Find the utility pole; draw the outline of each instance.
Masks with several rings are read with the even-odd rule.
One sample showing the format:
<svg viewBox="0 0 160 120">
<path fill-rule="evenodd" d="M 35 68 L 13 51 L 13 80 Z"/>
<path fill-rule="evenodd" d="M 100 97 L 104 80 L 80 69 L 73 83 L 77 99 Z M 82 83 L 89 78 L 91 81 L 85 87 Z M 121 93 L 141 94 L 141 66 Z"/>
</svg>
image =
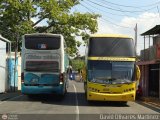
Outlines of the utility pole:
<svg viewBox="0 0 160 120">
<path fill-rule="evenodd" d="M 135 33 L 135 50 L 137 56 L 137 22 L 136 25 L 134 29 Z"/>
</svg>

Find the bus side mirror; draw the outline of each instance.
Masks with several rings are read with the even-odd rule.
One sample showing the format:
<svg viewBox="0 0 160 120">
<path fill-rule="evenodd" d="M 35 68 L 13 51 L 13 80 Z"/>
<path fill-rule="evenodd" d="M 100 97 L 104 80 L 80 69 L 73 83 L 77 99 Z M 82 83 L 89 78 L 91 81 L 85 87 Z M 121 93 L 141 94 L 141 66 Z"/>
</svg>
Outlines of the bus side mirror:
<svg viewBox="0 0 160 120">
<path fill-rule="evenodd" d="M 136 65 L 136 80 L 139 81 L 140 80 L 140 76 L 141 76 L 140 70 L 138 65 Z"/>
</svg>

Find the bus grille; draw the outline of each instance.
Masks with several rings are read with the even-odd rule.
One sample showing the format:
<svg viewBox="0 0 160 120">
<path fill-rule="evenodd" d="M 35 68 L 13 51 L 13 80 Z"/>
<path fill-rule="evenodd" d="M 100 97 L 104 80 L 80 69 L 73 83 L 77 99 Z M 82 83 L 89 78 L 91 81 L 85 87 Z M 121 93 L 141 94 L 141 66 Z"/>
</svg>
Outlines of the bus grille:
<svg viewBox="0 0 160 120">
<path fill-rule="evenodd" d="M 99 92 L 101 93 L 114 94 L 122 94 L 122 92 Z"/>
<path fill-rule="evenodd" d="M 26 64 L 26 71 L 43 72 L 59 72 L 59 65 L 58 61 L 27 61 Z"/>
</svg>

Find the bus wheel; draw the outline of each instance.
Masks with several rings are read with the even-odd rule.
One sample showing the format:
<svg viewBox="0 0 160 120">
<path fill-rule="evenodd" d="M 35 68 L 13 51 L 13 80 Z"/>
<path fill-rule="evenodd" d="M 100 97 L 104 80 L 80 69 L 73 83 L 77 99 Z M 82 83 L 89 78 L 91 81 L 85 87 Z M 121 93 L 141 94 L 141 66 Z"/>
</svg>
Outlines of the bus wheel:
<svg viewBox="0 0 160 120">
<path fill-rule="evenodd" d="M 64 94 L 60 94 L 56 96 L 56 100 L 60 101 L 64 100 L 65 95 Z"/>
<path fill-rule="evenodd" d="M 65 90 L 64 94 L 68 93 L 67 92 L 67 86 L 65 84 Z"/>
<path fill-rule="evenodd" d="M 85 90 L 84 96 L 85 94 L 85 98 L 87 101 L 87 92 Z"/>
<path fill-rule="evenodd" d="M 121 102 L 123 105 L 127 105 L 127 101 L 123 101 Z"/>
<path fill-rule="evenodd" d="M 35 97 L 35 95 L 31 95 L 31 94 L 26 96 L 30 99 L 34 99 Z"/>
<path fill-rule="evenodd" d="M 92 105 L 90 106 L 95 105 L 95 101 L 90 100 L 86 100 L 89 106 L 90 105 Z"/>
<path fill-rule="evenodd" d="M 85 94 L 85 99 L 88 104 L 88 105 L 92 105 L 93 103 L 93 101 L 92 100 L 88 100 L 87 97 L 87 92 L 83 93 Z"/>
</svg>

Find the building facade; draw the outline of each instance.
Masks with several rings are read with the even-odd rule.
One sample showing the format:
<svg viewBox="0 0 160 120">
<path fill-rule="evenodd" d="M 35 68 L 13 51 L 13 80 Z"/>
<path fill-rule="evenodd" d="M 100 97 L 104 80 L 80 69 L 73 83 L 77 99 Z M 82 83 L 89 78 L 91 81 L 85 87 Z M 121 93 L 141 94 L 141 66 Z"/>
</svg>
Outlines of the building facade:
<svg viewBox="0 0 160 120">
<path fill-rule="evenodd" d="M 9 90 L 9 77 L 10 77 L 9 75 L 8 62 L 10 55 L 11 42 L 5 38 L 0 35 L 0 93 L 3 93 Z"/>
<path fill-rule="evenodd" d="M 141 71 L 141 75 L 140 84 L 142 88 L 143 92 L 143 96 L 146 97 L 152 97 L 160 99 L 160 25 L 157 25 L 151 29 L 147 31 L 140 35 L 144 36 L 144 50 L 141 51 L 140 56 L 140 61 L 137 62 L 137 65 L 139 65 Z M 146 42 L 149 42 L 148 48 L 146 48 Z M 153 43 L 152 45 L 149 43 Z"/>
</svg>

